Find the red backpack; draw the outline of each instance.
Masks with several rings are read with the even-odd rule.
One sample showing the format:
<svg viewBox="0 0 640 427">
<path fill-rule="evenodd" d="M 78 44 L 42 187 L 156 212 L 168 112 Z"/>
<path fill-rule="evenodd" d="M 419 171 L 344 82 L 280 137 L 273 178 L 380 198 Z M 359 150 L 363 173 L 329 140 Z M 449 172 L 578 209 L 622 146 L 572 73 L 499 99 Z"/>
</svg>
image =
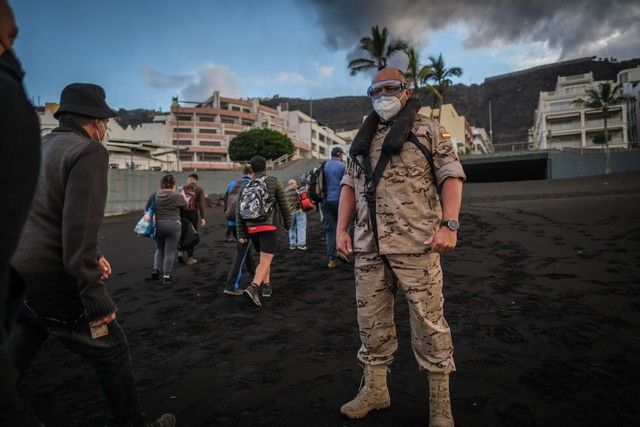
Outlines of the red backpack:
<svg viewBox="0 0 640 427">
<path fill-rule="evenodd" d="M 307 190 L 302 190 L 298 195 L 298 201 L 301 208 L 306 212 L 312 210 L 315 206 L 313 202 L 309 196 L 309 194 Z"/>
<path fill-rule="evenodd" d="M 183 191 L 186 199 L 187 200 L 188 210 L 193 210 L 196 208 L 197 200 L 197 196 L 196 189 L 191 187 L 187 184 L 186 183 L 183 187 Z"/>
</svg>

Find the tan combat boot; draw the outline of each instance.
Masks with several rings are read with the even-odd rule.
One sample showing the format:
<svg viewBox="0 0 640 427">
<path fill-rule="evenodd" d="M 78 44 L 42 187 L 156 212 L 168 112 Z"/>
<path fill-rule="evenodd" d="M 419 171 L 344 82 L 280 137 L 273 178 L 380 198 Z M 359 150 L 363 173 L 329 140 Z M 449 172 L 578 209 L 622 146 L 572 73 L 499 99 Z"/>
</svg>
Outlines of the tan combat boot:
<svg viewBox="0 0 640 427">
<path fill-rule="evenodd" d="M 442 373 L 428 373 L 429 393 L 429 427 L 454 427 L 454 422 L 451 409 L 449 386 L 449 375 Z"/>
<path fill-rule="evenodd" d="M 352 400 L 341 407 L 341 413 L 350 418 L 361 418 L 367 415 L 371 410 L 378 409 L 383 409 L 390 406 L 390 398 L 387 386 L 387 366 L 383 365 L 371 366 L 373 365 L 365 365 L 363 377 L 358 395 Z"/>
</svg>

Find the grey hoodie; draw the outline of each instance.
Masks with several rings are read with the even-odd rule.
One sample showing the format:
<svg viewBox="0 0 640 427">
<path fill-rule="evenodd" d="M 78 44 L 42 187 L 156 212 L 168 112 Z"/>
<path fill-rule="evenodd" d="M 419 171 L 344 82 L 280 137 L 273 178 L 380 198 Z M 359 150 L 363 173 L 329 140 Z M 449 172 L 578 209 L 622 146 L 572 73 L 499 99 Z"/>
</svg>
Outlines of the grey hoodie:
<svg viewBox="0 0 640 427">
<path fill-rule="evenodd" d="M 149 209 L 150 206 L 154 197 L 156 198 L 156 206 L 155 213 L 156 221 L 165 220 L 175 220 L 180 221 L 180 210 L 186 210 L 187 206 L 186 200 L 181 193 L 164 189 L 160 189 L 152 194 L 148 200 L 145 209 Z"/>
</svg>

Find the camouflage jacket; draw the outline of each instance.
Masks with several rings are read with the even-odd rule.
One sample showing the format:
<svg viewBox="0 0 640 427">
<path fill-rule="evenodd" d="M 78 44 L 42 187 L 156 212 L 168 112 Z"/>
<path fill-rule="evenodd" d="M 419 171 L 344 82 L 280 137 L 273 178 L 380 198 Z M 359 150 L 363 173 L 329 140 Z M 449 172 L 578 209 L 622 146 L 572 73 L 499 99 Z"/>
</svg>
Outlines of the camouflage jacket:
<svg viewBox="0 0 640 427">
<path fill-rule="evenodd" d="M 376 212 L 380 254 L 419 253 L 428 252 L 429 248 L 423 242 L 438 229 L 442 219 L 442 212 L 437 189 L 448 178 L 466 179 L 463 169 L 449 135 L 445 128 L 435 121 L 419 114 L 412 129 L 419 139 L 432 153 L 435 167 L 435 174 L 431 170 L 428 161 L 420 150 L 410 140 L 405 143 L 399 155 L 392 156 L 384 171 L 376 190 Z M 376 252 L 373 233 L 370 228 L 368 207 L 364 195 L 365 175 L 358 163 L 362 164 L 362 158 L 357 158 L 358 162 L 351 162 L 341 184 L 355 188 L 356 198 L 356 218 L 354 238 L 354 252 Z M 374 169 L 380 156 L 382 144 L 390 128 L 384 124 L 380 124 L 371 144 L 370 158 Z M 437 183 L 432 182 L 435 175 Z"/>
</svg>

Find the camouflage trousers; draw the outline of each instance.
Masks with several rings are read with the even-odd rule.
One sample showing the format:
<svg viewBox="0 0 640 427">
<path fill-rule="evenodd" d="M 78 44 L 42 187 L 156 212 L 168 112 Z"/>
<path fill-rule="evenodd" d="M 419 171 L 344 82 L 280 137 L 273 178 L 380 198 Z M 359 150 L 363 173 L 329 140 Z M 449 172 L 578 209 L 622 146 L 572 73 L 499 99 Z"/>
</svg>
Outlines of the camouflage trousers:
<svg viewBox="0 0 640 427">
<path fill-rule="evenodd" d="M 391 365 L 397 346 L 397 342 L 394 318 L 394 300 L 398 286 L 402 289 L 408 302 L 411 331 L 411 341 L 414 354 L 420 368 L 432 372 L 448 373 L 456 370 L 453 358 L 453 347 L 450 329 L 443 315 L 442 273 L 439 255 L 435 253 L 386 255 L 389 267 L 377 253 L 357 253 L 355 261 L 355 276 L 358 324 L 362 344 L 358 352 L 358 359 L 368 365 Z"/>
</svg>

